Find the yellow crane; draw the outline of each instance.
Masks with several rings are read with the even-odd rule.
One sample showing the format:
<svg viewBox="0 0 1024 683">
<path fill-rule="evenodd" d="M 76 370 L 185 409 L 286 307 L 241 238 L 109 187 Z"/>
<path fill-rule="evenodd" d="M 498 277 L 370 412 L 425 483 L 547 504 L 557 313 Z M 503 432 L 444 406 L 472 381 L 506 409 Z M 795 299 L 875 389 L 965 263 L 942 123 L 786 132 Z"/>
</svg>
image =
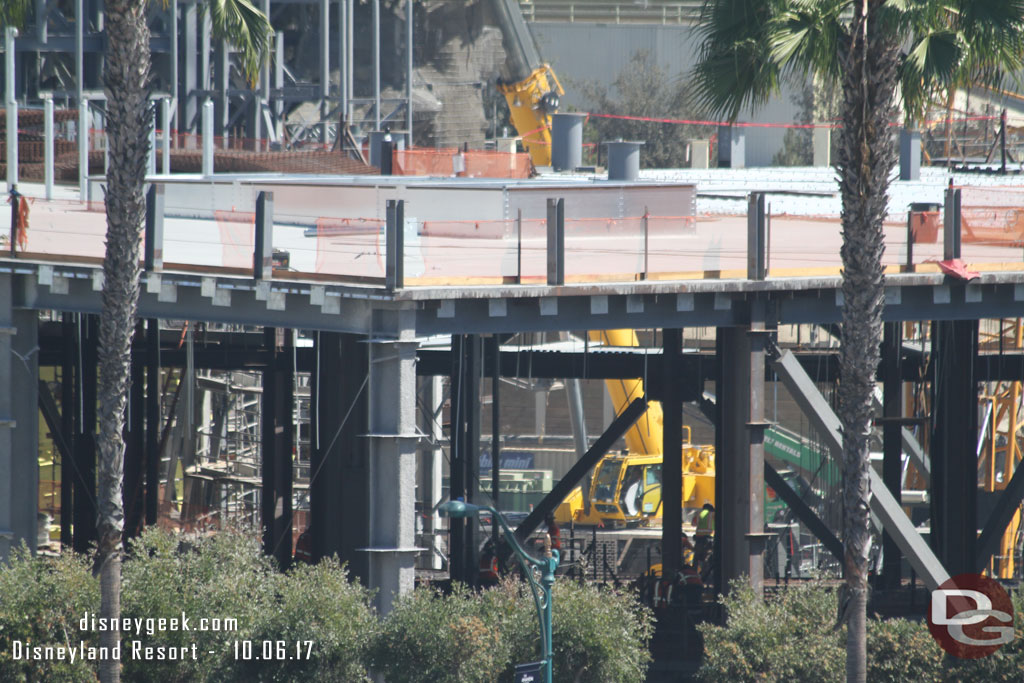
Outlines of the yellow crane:
<svg viewBox="0 0 1024 683">
<path fill-rule="evenodd" d="M 555 511 L 558 523 L 616 526 L 659 523 L 662 516 L 662 446 L 663 416 L 660 402 L 650 401 L 646 412 L 625 435 L 626 451 L 619 454 L 610 454 L 601 459 L 595 467 L 586 501 L 583 486 L 575 488 Z M 713 445 L 692 445 L 689 427 L 684 427 L 684 442 L 682 446 L 682 499 L 684 508 L 699 509 L 706 503 L 714 503 L 715 456 Z M 606 388 L 618 415 L 634 400 L 644 393 L 643 381 L 639 378 L 627 380 L 606 380 Z M 639 341 L 633 329 L 590 331 L 590 340 L 610 346 L 637 347 Z"/>
<path fill-rule="evenodd" d="M 505 67 L 497 88 L 505 97 L 509 107 L 512 122 L 535 166 L 549 166 L 551 162 L 551 115 L 557 112 L 564 91 L 551 67 L 542 60 L 535 41 L 522 15 L 517 0 L 490 0 L 491 10 L 502 33 L 506 57 Z"/>
</svg>

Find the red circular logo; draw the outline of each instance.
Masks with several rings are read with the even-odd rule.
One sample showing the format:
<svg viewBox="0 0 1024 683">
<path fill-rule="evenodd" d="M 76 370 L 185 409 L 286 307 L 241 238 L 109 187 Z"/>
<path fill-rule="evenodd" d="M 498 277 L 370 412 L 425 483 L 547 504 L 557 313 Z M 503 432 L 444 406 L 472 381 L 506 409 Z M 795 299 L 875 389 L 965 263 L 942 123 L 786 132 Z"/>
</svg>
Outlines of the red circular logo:
<svg viewBox="0 0 1024 683">
<path fill-rule="evenodd" d="M 955 657 L 966 659 L 977 659 L 990 655 L 1014 638 L 1014 616 L 1012 602 L 1008 594 L 998 582 L 979 574 L 961 574 L 948 580 L 932 592 L 927 617 L 927 621 L 930 632 L 944 650 Z"/>
</svg>

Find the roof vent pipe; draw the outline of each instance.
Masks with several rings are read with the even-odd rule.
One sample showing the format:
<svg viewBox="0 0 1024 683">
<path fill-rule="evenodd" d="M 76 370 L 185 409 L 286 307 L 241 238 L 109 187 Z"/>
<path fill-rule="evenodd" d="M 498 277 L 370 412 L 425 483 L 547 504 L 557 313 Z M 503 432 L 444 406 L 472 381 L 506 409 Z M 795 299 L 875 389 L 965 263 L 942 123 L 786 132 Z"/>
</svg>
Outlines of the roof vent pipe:
<svg viewBox="0 0 1024 683">
<path fill-rule="evenodd" d="M 620 140 L 606 143 L 608 148 L 608 180 L 632 182 L 638 180 L 639 172 L 640 147 L 645 143 L 639 141 L 624 141 Z"/>
<path fill-rule="evenodd" d="M 552 115 L 552 166 L 555 171 L 573 171 L 582 165 L 582 143 L 583 123 L 587 115 L 582 113 L 557 113 Z"/>
</svg>

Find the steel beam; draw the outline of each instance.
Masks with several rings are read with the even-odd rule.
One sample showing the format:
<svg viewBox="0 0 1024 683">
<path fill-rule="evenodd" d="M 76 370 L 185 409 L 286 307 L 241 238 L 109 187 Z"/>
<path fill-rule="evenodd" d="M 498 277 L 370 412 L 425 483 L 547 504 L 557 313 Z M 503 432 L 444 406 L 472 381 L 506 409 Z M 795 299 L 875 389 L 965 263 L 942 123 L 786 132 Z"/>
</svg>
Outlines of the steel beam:
<svg viewBox="0 0 1024 683">
<path fill-rule="evenodd" d="M 815 512 L 804 501 L 800 496 L 773 467 L 767 460 L 764 465 L 764 474 L 766 484 L 771 487 L 786 504 L 801 523 L 805 525 L 822 544 L 840 563 L 844 562 L 843 546 L 841 542 Z"/>
<path fill-rule="evenodd" d="M 521 541 L 526 540 L 540 525 L 548 513 L 552 513 L 578 483 L 581 479 L 640 418 L 647 409 L 647 399 L 640 397 L 633 400 L 621 414 L 614 420 L 583 457 L 578 460 L 546 496 L 538 503 L 527 517 L 515 530 L 516 537 Z"/>
<path fill-rule="evenodd" d="M 924 541 L 875 470 L 869 467 L 870 486 L 872 493 L 870 504 L 871 512 L 878 517 L 884 530 L 890 534 L 903 554 L 928 588 L 933 590 L 949 578 L 949 574 L 933 551 Z M 815 385 L 790 352 L 783 352 L 776 347 L 771 350 L 774 357 L 773 367 L 788 389 L 794 399 L 814 426 L 834 459 L 842 461 L 842 440 L 839 420 Z"/>
<path fill-rule="evenodd" d="M 361 436 L 366 430 L 369 407 L 368 398 L 369 349 L 360 336 L 323 332 L 318 334 L 315 344 L 316 364 L 312 374 L 311 424 L 312 446 L 310 489 L 310 510 L 314 560 L 336 555 L 365 586 L 370 582 L 369 556 L 355 549 L 370 546 L 369 441 Z"/>
<path fill-rule="evenodd" d="M 883 417 L 893 420 L 902 417 L 902 386 L 900 368 L 902 341 L 902 323 L 884 323 L 884 337 L 882 347 L 882 369 L 884 389 L 883 408 Z M 902 479 L 902 449 L 903 443 L 902 432 L 906 430 L 895 422 L 887 422 L 883 427 L 883 481 L 892 493 L 897 503 L 901 503 Z M 899 588 L 901 582 L 901 559 L 898 546 L 888 532 L 883 532 L 883 557 L 882 580 L 885 587 L 891 589 Z"/>
<path fill-rule="evenodd" d="M 975 570 L 977 530 L 977 386 L 972 371 L 974 358 L 977 352 L 978 321 L 940 321 L 933 325 L 933 361 L 935 365 L 933 388 L 931 454 L 931 544 L 944 566 L 954 575 Z"/>
<path fill-rule="evenodd" d="M 662 530 L 662 548 L 663 576 L 667 578 L 674 577 L 681 567 L 682 501 L 682 467 L 683 413 L 681 364 L 682 346 L 682 329 L 664 329 L 663 335 L 664 377 L 667 390 L 661 399 L 663 415 L 662 450 L 663 455 L 662 484 L 663 521 Z"/>
</svg>

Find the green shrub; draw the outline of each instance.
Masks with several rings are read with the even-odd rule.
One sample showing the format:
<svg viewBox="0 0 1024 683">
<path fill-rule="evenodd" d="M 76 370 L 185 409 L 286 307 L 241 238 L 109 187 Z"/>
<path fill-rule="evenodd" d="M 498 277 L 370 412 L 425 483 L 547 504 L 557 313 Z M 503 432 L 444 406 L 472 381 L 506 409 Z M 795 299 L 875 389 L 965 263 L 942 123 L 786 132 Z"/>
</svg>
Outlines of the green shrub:
<svg viewBox="0 0 1024 683">
<path fill-rule="evenodd" d="M 514 665 L 540 659 L 539 632 L 535 607 L 529 589 L 521 583 L 506 582 L 495 588 L 475 593 L 458 585 L 448 597 L 430 589 L 420 589 L 398 601 L 395 610 L 385 619 L 381 633 L 373 647 L 372 668 L 383 675 L 389 683 L 413 683 L 421 681 L 486 682 L 512 680 Z M 553 595 L 553 628 L 554 680 L 559 682 L 596 681 L 603 683 L 630 683 L 643 680 L 650 657 L 646 647 L 653 630 L 653 614 L 628 594 L 609 592 L 567 581 L 555 583 Z"/>
<path fill-rule="evenodd" d="M 457 584 L 451 594 L 446 596 L 432 589 L 420 588 L 398 600 L 393 610 L 383 622 L 381 630 L 372 647 L 371 660 L 373 670 L 382 674 L 389 683 L 414 683 L 420 681 L 460 683 L 487 682 L 496 680 L 507 665 L 510 657 L 509 644 L 502 637 L 504 610 L 487 609 L 496 602 L 493 595 L 489 601 Z"/>
<path fill-rule="evenodd" d="M 47 558 L 33 559 L 23 544 L 13 550 L 9 566 L 0 566 L 0 681 L 95 681 L 98 662 L 88 661 L 13 659 L 15 642 L 30 646 L 60 645 L 77 648 L 82 640 L 87 647 L 99 646 L 96 632 L 79 630 L 79 622 L 87 613 L 96 614 L 99 607 L 99 582 L 92 577 L 90 565 L 86 558 L 69 553 L 55 559 Z"/>
<path fill-rule="evenodd" d="M 275 604 L 257 621 L 255 641 L 283 644 L 290 657 L 294 655 L 298 643 L 298 657 L 294 660 L 264 662 L 249 661 L 239 668 L 241 680 L 308 681 L 363 681 L 367 676 L 365 665 L 369 646 L 379 626 L 379 621 L 369 607 L 370 592 L 351 580 L 335 558 L 314 566 L 299 564 L 285 574 L 275 576 L 276 592 Z M 312 654 L 308 660 L 304 658 L 307 651 Z"/>
<path fill-rule="evenodd" d="M 877 620 L 871 618 L 867 624 L 868 669 L 866 678 L 873 683 L 903 683 L 910 681 L 929 683 L 942 681 L 942 668 L 943 652 L 923 622 L 900 619 Z"/>
<path fill-rule="evenodd" d="M 716 682 L 757 681 L 841 681 L 845 671 L 845 630 L 832 631 L 836 616 L 836 600 L 834 591 L 819 584 L 795 587 L 781 593 L 769 600 L 761 600 L 747 584 L 737 580 L 731 587 L 730 594 L 721 599 L 727 613 L 727 622 L 724 628 L 707 623 L 698 627 L 704 637 L 705 659 L 698 673 L 702 680 Z"/>
<path fill-rule="evenodd" d="M 1012 642 L 1005 645 L 991 655 L 977 660 L 963 660 L 951 657 L 946 658 L 946 681 L 972 681 L 985 682 L 1014 681 L 1019 683 L 1024 675 L 1024 621 L 1024 588 L 1018 587 L 1013 595 L 1015 637 Z"/>
<path fill-rule="evenodd" d="M 553 630 L 554 680 L 567 682 L 592 681 L 606 683 L 630 683 L 643 680 L 651 658 L 648 649 L 654 626 L 653 611 L 637 602 L 632 593 L 607 590 L 570 581 L 563 581 L 555 584 L 553 592 Z"/>
</svg>

